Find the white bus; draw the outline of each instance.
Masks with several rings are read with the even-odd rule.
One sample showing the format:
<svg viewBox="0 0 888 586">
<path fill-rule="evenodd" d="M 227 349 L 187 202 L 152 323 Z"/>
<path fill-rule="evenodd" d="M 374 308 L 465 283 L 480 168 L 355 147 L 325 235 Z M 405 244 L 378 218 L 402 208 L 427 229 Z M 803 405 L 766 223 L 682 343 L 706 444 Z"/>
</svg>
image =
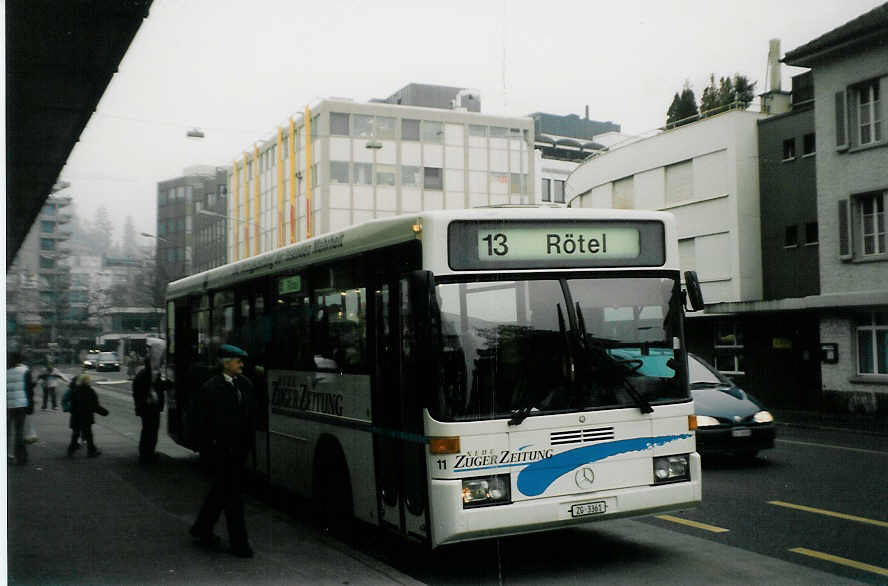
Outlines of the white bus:
<svg viewBox="0 0 888 586">
<path fill-rule="evenodd" d="M 558 528 L 574 524 L 692 507 L 701 500 L 701 461 L 695 450 L 693 404 L 688 390 L 683 318 L 687 295 L 695 310 L 703 305 L 694 273 L 686 274 L 688 293 L 682 292 L 675 221 L 669 213 L 532 207 L 511 207 L 427 212 L 376 220 L 269 252 L 170 283 L 168 290 L 169 433 L 177 442 L 193 448 L 191 396 L 208 376 L 219 344 L 234 343 L 249 352 L 245 373 L 252 378 L 262 406 L 253 467 L 272 484 L 314 500 L 330 521 L 356 518 L 433 546 Z"/>
</svg>

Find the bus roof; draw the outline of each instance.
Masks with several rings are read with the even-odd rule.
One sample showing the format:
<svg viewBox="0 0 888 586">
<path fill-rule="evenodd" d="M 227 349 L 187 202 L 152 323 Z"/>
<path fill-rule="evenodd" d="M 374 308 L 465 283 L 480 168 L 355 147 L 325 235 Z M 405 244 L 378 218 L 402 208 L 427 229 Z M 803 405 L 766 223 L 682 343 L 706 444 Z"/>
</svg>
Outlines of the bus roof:
<svg viewBox="0 0 888 586">
<path fill-rule="evenodd" d="M 652 220 L 662 221 L 666 228 L 667 266 L 677 270 L 677 240 L 674 216 L 667 212 L 654 211 L 580 208 L 523 205 L 519 206 L 497 206 L 452 210 L 432 210 L 373 220 L 321 235 L 180 279 L 169 284 L 167 291 L 167 298 L 175 298 L 205 290 L 228 286 L 249 277 L 256 277 L 284 270 L 298 269 L 312 264 L 355 255 L 364 252 L 413 240 L 430 238 L 434 245 L 426 247 L 441 259 L 433 263 L 436 273 L 446 269 L 446 228 L 452 221 L 567 220 L 631 220 L 635 221 Z"/>
</svg>

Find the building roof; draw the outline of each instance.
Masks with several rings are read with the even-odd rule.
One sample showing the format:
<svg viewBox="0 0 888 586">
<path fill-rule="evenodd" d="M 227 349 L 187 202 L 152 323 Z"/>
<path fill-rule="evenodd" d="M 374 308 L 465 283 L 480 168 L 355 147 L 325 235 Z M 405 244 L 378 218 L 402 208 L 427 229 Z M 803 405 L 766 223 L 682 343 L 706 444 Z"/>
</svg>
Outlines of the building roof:
<svg viewBox="0 0 888 586">
<path fill-rule="evenodd" d="M 575 114 L 571 114 L 564 116 L 540 112 L 528 114 L 535 122 L 535 132 L 538 136 L 542 134 L 583 139 L 591 139 L 597 135 L 620 130 L 620 125 L 610 122 L 603 122 L 581 117 Z"/>
<path fill-rule="evenodd" d="M 826 58 L 841 56 L 867 45 L 874 44 L 885 45 L 888 40 L 888 2 L 858 17 L 785 54 L 782 61 L 788 65 L 810 67 Z"/>
<path fill-rule="evenodd" d="M 7 267 L 12 266 L 12 261 L 55 183 L 75 144 L 91 116 L 142 22 L 147 16 L 152 0 L 80 0 L 76 2 L 59 2 L 55 0 L 8 0 L 5 4 L 6 86 Z"/>
</svg>

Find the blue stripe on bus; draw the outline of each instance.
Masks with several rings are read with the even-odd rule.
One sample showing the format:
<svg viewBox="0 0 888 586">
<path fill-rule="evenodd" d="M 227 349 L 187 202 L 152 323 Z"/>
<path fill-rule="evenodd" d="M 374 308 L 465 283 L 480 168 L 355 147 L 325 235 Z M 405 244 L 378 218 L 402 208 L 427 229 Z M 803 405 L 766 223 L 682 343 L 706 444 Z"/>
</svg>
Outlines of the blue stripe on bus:
<svg viewBox="0 0 888 586">
<path fill-rule="evenodd" d="M 644 437 L 621 440 L 578 448 L 530 464 L 519 473 L 517 480 L 517 488 L 523 494 L 529 496 L 536 496 L 541 494 L 558 478 L 582 465 L 602 460 L 608 457 L 629 452 L 644 451 L 656 446 L 661 446 L 671 442 L 692 437 L 690 433 L 675 435 L 652 437 Z"/>
</svg>

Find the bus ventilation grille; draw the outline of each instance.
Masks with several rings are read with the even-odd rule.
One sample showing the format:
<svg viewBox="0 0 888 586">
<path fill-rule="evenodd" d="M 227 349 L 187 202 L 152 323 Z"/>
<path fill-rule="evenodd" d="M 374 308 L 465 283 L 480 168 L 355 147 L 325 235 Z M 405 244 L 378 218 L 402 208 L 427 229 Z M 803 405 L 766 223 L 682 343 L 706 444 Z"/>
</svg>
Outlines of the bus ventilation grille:
<svg viewBox="0 0 888 586">
<path fill-rule="evenodd" d="M 611 440 L 615 438 L 613 427 L 602 427 L 600 428 L 582 429 L 563 431 L 555 431 L 550 434 L 550 441 L 551 445 L 560 445 Z"/>
</svg>

